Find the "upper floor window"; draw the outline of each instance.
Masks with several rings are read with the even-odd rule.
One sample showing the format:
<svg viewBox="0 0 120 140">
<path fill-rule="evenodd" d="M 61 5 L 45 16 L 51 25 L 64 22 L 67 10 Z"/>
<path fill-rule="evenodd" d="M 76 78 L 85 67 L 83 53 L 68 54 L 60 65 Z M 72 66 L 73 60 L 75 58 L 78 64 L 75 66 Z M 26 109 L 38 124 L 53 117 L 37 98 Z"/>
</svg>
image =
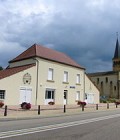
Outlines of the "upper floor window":
<svg viewBox="0 0 120 140">
<path fill-rule="evenodd" d="M 0 90 L 0 99 L 3 99 L 1 100 L 5 99 L 5 90 Z"/>
<path fill-rule="evenodd" d="M 80 84 L 80 74 L 77 74 L 76 83 L 79 84 Z"/>
<path fill-rule="evenodd" d="M 68 82 L 68 72 L 66 71 L 64 71 L 64 77 L 63 82 Z"/>
<path fill-rule="evenodd" d="M 48 80 L 53 80 L 53 69 L 51 68 L 49 68 L 48 73 Z"/>
</svg>

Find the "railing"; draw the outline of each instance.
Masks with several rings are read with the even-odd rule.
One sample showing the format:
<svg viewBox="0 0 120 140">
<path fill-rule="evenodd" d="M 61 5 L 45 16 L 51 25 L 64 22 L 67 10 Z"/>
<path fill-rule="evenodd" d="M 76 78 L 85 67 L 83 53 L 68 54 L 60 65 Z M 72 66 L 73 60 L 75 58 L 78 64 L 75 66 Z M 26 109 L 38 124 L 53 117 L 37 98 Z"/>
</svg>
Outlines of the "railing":
<svg viewBox="0 0 120 140">
<path fill-rule="evenodd" d="M 120 108 L 120 105 L 117 105 L 113 103 L 105 104 L 107 103 L 102 103 L 100 104 L 87 104 L 86 106 L 74 105 L 37 105 L 39 106 L 32 105 L 31 109 L 28 110 L 24 109 L 23 109 L 19 106 L 8 106 L 6 105 L 1 108 L 0 109 L 0 118 L 7 117 L 5 116 L 10 117 L 16 118 L 25 117 L 30 117 L 39 116 L 37 115 L 42 116 L 49 116 L 64 115 L 65 113 L 68 114 L 77 114 L 81 112 L 90 112 L 102 110 L 104 111 L 105 110 L 116 109 Z"/>
</svg>

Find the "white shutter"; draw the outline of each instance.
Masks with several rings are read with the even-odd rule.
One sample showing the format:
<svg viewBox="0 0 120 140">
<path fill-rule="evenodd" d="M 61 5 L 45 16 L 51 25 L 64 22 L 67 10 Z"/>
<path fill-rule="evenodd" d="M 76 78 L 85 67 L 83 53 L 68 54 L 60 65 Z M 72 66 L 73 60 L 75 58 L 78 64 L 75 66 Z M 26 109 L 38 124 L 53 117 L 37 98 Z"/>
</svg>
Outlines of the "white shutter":
<svg viewBox="0 0 120 140">
<path fill-rule="evenodd" d="M 80 100 L 80 91 L 77 91 L 76 94 L 76 100 Z"/>
<path fill-rule="evenodd" d="M 76 83 L 80 83 L 80 74 L 77 74 Z"/>
<path fill-rule="evenodd" d="M 65 71 L 64 74 L 64 80 L 63 78 L 64 82 L 68 82 L 68 72 Z"/>
<path fill-rule="evenodd" d="M 30 88 L 22 87 L 20 90 L 20 98 L 19 103 L 21 104 L 23 102 L 31 103 L 31 101 L 32 89 Z"/>
<path fill-rule="evenodd" d="M 48 75 L 48 80 L 53 80 L 53 69 L 49 68 Z"/>
</svg>

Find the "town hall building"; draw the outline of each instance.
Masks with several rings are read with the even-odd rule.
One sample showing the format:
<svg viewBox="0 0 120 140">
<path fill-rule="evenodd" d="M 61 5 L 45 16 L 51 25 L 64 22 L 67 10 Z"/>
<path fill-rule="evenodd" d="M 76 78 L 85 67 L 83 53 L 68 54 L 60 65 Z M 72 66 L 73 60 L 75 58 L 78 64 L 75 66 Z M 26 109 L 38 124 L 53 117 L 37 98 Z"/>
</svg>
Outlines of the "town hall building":
<svg viewBox="0 0 120 140">
<path fill-rule="evenodd" d="M 84 68 L 78 64 L 68 56 L 65 54 L 46 47 L 40 45 L 34 44 L 29 48 L 25 51 L 9 62 L 9 66 L 5 69 L 1 71 L 0 72 L 0 101 L 1 101 L 8 105 L 18 105 L 22 103 L 22 102 L 26 102 L 30 103 L 34 105 L 47 105 L 50 103 L 48 102 L 53 102 L 57 105 L 68 104 L 76 104 L 76 101 L 82 101 L 87 100 L 87 103 L 99 103 L 99 91 L 98 89 L 92 82 L 85 73 L 85 68 Z"/>
</svg>

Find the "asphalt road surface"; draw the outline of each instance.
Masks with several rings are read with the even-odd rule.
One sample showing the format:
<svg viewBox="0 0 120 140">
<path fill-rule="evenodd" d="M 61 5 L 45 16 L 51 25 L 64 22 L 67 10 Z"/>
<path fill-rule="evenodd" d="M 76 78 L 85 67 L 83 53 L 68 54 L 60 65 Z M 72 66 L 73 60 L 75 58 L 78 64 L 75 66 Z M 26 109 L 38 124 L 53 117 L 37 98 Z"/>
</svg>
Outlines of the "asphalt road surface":
<svg viewBox="0 0 120 140">
<path fill-rule="evenodd" d="M 2 139 L 7 140 L 120 140 L 120 109 L 112 111 L 101 111 L 90 113 L 85 113 L 78 115 L 63 116 L 46 118 L 33 119 L 25 120 L 5 121 L 0 121 L 0 140 Z"/>
</svg>

